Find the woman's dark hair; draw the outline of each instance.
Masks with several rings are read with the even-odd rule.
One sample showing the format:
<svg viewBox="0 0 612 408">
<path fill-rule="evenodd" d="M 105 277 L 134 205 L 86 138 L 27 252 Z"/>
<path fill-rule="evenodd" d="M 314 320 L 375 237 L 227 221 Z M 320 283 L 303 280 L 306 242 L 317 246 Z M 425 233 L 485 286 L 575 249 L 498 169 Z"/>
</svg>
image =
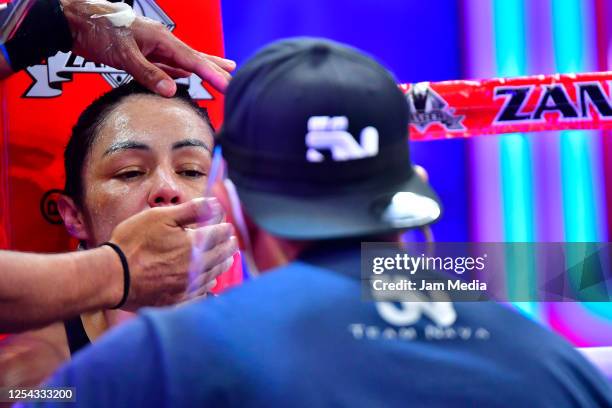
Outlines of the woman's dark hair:
<svg viewBox="0 0 612 408">
<path fill-rule="evenodd" d="M 156 95 L 135 81 L 125 84 L 113 89 L 92 102 L 81 114 L 76 124 L 73 128 L 71 136 L 64 153 L 65 181 L 64 193 L 73 199 L 76 205 L 82 206 L 83 197 L 83 182 L 82 178 L 84 162 L 94 143 L 100 129 L 109 115 L 124 98 L 134 95 Z M 207 110 L 201 107 L 190 97 L 187 86 L 177 84 L 177 92 L 173 98 L 181 100 L 189 106 L 214 130 L 209 118 Z"/>
</svg>

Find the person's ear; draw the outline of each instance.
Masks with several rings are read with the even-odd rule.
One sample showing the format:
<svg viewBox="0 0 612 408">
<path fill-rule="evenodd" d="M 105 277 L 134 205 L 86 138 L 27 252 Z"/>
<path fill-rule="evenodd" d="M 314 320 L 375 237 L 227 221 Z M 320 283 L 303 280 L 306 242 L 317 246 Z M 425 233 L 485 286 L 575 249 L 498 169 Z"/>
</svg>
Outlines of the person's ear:
<svg viewBox="0 0 612 408">
<path fill-rule="evenodd" d="M 60 215 L 69 234 L 73 237 L 81 241 L 86 241 L 88 237 L 87 229 L 84 221 L 84 217 L 83 213 L 75 203 L 74 200 L 67 196 L 61 194 L 57 204 Z"/>
<path fill-rule="evenodd" d="M 414 164 L 416 165 L 413 165 L 413 169 L 418 177 L 422 179 L 424 182 L 428 182 L 429 180 L 429 176 L 427 171 L 422 166 L 418 165 Z"/>
</svg>

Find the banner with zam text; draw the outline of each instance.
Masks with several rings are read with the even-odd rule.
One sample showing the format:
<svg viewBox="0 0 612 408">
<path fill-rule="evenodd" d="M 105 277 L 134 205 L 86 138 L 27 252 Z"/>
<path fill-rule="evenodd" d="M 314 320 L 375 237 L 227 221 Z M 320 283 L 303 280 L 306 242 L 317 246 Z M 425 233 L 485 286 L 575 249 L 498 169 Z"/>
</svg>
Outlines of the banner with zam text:
<svg viewBox="0 0 612 408">
<path fill-rule="evenodd" d="M 612 72 L 597 72 L 593 73 L 541 75 L 510 78 L 497 78 L 482 80 L 461 80 L 432 83 L 402 84 L 399 88 L 405 93 L 410 109 L 410 140 L 420 141 L 519 132 L 532 132 L 554 130 L 587 129 L 603 130 L 612 129 L 612 107 L 610 83 L 612 79 Z"/>
</svg>

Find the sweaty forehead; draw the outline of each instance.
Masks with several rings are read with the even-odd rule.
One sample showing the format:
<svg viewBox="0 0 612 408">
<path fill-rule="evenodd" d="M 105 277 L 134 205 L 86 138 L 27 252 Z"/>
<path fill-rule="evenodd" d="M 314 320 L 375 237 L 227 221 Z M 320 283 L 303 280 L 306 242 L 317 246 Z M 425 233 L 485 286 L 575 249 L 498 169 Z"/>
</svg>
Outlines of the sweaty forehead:
<svg viewBox="0 0 612 408">
<path fill-rule="evenodd" d="M 177 141 L 185 139 L 196 139 L 201 140 L 208 146 L 212 146 L 213 137 L 211 128 L 195 110 L 184 101 L 177 99 L 169 99 L 153 95 L 133 95 L 125 98 L 110 112 L 100 126 L 92 151 L 99 153 L 118 141 L 134 141 L 160 148 L 168 147 Z"/>
</svg>

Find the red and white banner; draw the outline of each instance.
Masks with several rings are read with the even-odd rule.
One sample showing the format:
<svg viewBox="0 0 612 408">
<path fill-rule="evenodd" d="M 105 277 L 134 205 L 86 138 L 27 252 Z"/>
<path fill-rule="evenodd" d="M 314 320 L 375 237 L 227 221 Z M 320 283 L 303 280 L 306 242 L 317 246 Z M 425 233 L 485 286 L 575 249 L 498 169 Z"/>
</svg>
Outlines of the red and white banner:
<svg viewBox="0 0 612 408">
<path fill-rule="evenodd" d="M 410 130 L 410 140 L 431 140 L 451 138 L 461 138 L 489 134 L 576 129 L 612 129 L 612 110 L 610 82 L 612 78 L 612 72 L 520 77 L 505 79 L 501 78 L 477 81 L 450 81 L 399 85 L 409 101 L 411 119 Z"/>
</svg>

